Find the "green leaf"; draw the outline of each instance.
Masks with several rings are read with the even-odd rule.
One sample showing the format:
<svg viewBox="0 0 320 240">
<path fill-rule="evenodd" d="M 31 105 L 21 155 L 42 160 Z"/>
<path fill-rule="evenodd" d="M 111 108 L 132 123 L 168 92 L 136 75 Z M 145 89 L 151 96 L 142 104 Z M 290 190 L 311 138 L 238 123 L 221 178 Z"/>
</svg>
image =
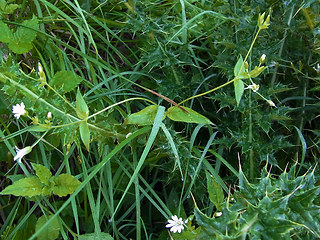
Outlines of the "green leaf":
<svg viewBox="0 0 320 240">
<path fill-rule="evenodd" d="M 53 87 L 57 89 L 62 89 L 64 93 L 65 93 L 69 92 L 73 90 L 82 82 L 82 78 L 71 71 L 60 71 L 56 73 L 55 74 L 52 79 L 51 79 L 49 84 Z"/>
<path fill-rule="evenodd" d="M 209 119 L 198 113 L 190 108 L 179 106 L 181 107 L 176 106 L 172 106 L 167 110 L 166 115 L 169 118 L 174 121 L 185 122 L 189 123 L 206 124 L 213 124 Z M 182 108 L 186 111 L 184 111 L 180 108 Z"/>
<path fill-rule="evenodd" d="M 1 15 L 5 15 L 12 14 L 16 9 L 21 7 L 20 5 L 16 4 L 9 4 L 10 0 L 9 2 L 4 0 L 0 0 L 0 11 Z"/>
<path fill-rule="evenodd" d="M 85 120 L 84 122 L 80 122 L 79 126 L 79 130 L 81 139 L 85 146 L 87 150 L 88 151 L 89 151 L 90 143 L 90 133 L 87 122 Z"/>
<path fill-rule="evenodd" d="M 62 174 L 57 177 L 56 177 L 55 181 L 56 185 L 53 188 L 53 193 L 59 196 L 60 197 L 67 196 L 68 194 L 72 194 L 79 186 L 81 183 L 79 180 L 75 179 L 72 175 L 66 174 Z"/>
<path fill-rule="evenodd" d="M 22 26 L 18 28 L 18 29 L 13 35 L 13 39 L 9 43 L 9 48 L 14 52 L 18 54 L 26 53 L 27 52 L 33 48 L 32 43 L 35 38 L 36 38 L 37 34 L 38 33 L 34 30 L 38 30 L 39 27 L 38 20 L 35 16 L 30 20 L 25 20 L 22 24 Z"/>
<path fill-rule="evenodd" d="M 78 89 L 76 97 L 76 108 L 77 116 L 81 119 L 85 119 L 87 118 L 89 114 L 89 110 L 87 105 L 82 96 L 79 90 L 80 89 Z"/>
<path fill-rule="evenodd" d="M 246 74 L 244 63 L 242 56 L 240 54 L 240 57 L 237 62 L 234 68 L 234 74 L 235 78 L 241 79 L 248 78 L 248 74 Z"/>
<path fill-rule="evenodd" d="M 9 43 L 13 39 L 13 35 L 11 31 L 7 25 L 1 21 L 0 22 L 0 33 L 1 31 L 0 37 L 0 41 L 5 43 Z"/>
<path fill-rule="evenodd" d="M 53 240 L 57 239 L 60 231 L 60 228 L 59 223 L 57 217 L 55 217 L 48 226 L 43 229 L 38 235 L 37 238 L 43 240 L 43 239 L 48 240 Z M 38 220 L 36 224 L 35 230 L 36 232 L 53 216 L 51 215 L 49 216 L 41 216 Z"/>
<path fill-rule="evenodd" d="M 123 124 L 125 125 L 128 124 L 135 124 L 140 126 L 151 125 L 153 124 L 158 108 L 158 105 L 152 105 L 150 106 L 149 106 L 136 113 L 134 113 L 128 116 L 125 120 Z"/>
<path fill-rule="evenodd" d="M 52 176 L 52 174 L 49 169 L 48 169 L 42 165 L 38 164 L 32 163 L 33 168 L 36 172 L 36 174 L 41 182 L 42 183 L 46 185 L 49 185 L 49 180 Z"/>
<path fill-rule="evenodd" d="M 42 188 L 42 184 L 38 177 L 33 176 L 35 177 L 30 177 L 21 179 L 15 182 L 11 185 L 5 188 L 0 194 L 4 195 L 11 194 L 15 196 L 31 197 L 36 196 L 41 194 Z"/>
<path fill-rule="evenodd" d="M 101 240 L 99 239 L 108 240 L 113 240 L 113 238 L 110 234 L 102 232 L 98 233 L 98 232 L 96 233 L 89 233 L 82 235 L 79 236 L 78 240 Z"/>
<path fill-rule="evenodd" d="M 207 171 L 206 173 L 207 183 L 207 187 L 210 201 L 215 205 L 218 211 L 221 211 L 224 200 L 224 195 L 223 191 L 221 187 L 215 180 L 213 176 L 211 176 Z"/>
<path fill-rule="evenodd" d="M 239 104 L 239 103 L 242 97 L 244 90 L 244 84 L 242 80 L 238 79 L 237 78 L 234 82 L 235 96 L 237 104 L 238 106 Z"/>
</svg>

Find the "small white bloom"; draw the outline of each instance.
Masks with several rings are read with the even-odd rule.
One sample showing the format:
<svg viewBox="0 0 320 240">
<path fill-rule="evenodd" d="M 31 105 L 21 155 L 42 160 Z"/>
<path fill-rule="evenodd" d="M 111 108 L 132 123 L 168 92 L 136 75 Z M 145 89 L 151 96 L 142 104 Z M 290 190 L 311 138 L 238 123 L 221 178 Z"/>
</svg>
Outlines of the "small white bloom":
<svg viewBox="0 0 320 240">
<path fill-rule="evenodd" d="M 19 161 L 17 162 L 21 163 L 21 159 L 26 155 L 32 151 L 32 148 L 29 146 L 26 147 L 22 149 L 19 149 L 19 148 L 15 146 L 16 154 L 15 158 L 14 156 L 14 161 Z"/>
<path fill-rule="evenodd" d="M 320 73 L 320 64 L 317 64 L 317 67 L 313 67 L 314 70 L 318 73 Z"/>
<path fill-rule="evenodd" d="M 216 212 L 215 215 L 215 217 L 219 217 L 222 216 L 222 212 Z"/>
<path fill-rule="evenodd" d="M 267 100 L 268 104 L 272 107 L 276 107 L 275 103 L 271 100 Z"/>
<path fill-rule="evenodd" d="M 259 89 L 259 85 L 258 85 L 254 83 L 251 85 L 250 85 L 244 89 L 252 89 L 253 92 L 257 92 Z"/>
<path fill-rule="evenodd" d="M 12 112 L 17 119 L 19 119 L 21 115 L 27 114 L 26 113 L 25 106 L 23 102 L 22 101 L 20 105 L 18 104 L 17 104 L 12 107 Z"/>
<path fill-rule="evenodd" d="M 52 118 L 52 113 L 50 112 L 48 112 L 47 117 L 50 121 Z"/>
<path fill-rule="evenodd" d="M 174 233 L 178 232 L 181 233 L 181 232 L 184 228 L 184 224 L 187 223 L 188 220 L 183 221 L 182 218 L 178 218 L 175 214 L 173 217 L 172 215 L 172 220 L 168 220 L 168 225 L 167 223 L 166 228 L 170 228 L 170 231 Z"/>
</svg>

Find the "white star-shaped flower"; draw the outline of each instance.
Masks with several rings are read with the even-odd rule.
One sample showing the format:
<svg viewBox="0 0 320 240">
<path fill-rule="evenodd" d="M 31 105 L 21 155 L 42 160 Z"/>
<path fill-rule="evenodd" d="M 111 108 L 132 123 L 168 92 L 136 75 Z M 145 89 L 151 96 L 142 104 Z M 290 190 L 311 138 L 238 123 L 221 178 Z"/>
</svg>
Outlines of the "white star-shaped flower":
<svg viewBox="0 0 320 240">
<path fill-rule="evenodd" d="M 17 162 L 21 163 L 21 159 L 26 155 L 32 151 L 32 148 L 29 146 L 26 147 L 22 149 L 19 149 L 19 148 L 15 146 L 16 154 L 15 158 L 14 156 L 14 161 L 19 161 Z"/>
<path fill-rule="evenodd" d="M 167 223 L 166 228 L 170 228 L 170 231 L 174 233 L 178 232 L 181 233 L 181 232 L 184 228 L 184 224 L 187 223 L 188 220 L 183 221 L 182 218 L 178 218 L 175 214 L 173 217 L 172 215 L 172 220 L 169 219 L 168 221 L 168 225 Z"/>
<path fill-rule="evenodd" d="M 20 103 L 22 104 L 17 104 L 12 107 L 12 112 L 17 119 L 19 119 L 21 115 L 25 115 L 26 113 L 25 106 L 23 102 Z"/>
<path fill-rule="evenodd" d="M 250 85 L 244 89 L 252 89 L 253 92 L 257 92 L 259 89 L 259 85 L 258 85 L 254 83 L 251 85 Z"/>
</svg>

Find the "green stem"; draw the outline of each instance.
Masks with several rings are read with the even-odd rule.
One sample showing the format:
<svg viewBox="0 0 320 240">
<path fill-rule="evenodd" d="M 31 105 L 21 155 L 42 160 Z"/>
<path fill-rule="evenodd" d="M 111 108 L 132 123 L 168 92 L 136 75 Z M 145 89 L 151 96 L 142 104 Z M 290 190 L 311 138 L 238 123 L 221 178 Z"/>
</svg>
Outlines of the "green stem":
<svg viewBox="0 0 320 240">
<path fill-rule="evenodd" d="M 238 79 L 238 75 L 242 72 L 241 71 L 244 66 L 244 62 L 245 63 L 250 53 L 251 52 L 255 42 L 261 30 L 261 28 L 259 28 L 254 38 L 248 51 L 238 74 L 237 76 L 230 81 L 223 84 L 217 87 L 203 93 L 192 96 L 184 100 L 177 105 L 179 105 L 183 104 L 183 103 L 195 98 L 206 95 L 219 89 L 228 85 L 232 83 L 236 80 Z"/>
</svg>

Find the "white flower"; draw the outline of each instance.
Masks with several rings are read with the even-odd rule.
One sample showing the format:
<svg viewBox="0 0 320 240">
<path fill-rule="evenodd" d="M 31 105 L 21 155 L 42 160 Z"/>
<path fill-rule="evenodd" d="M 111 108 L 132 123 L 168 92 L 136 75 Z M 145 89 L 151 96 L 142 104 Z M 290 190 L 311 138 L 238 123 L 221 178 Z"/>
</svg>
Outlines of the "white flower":
<svg viewBox="0 0 320 240">
<path fill-rule="evenodd" d="M 178 232 L 181 233 L 181 232 L 184 228 L 184 223 L 187 223 L 188 220 L 183 221 L 182 218 L 177 219 L 179 218 L 175 215 L 173 217 L 172 215 L 172 220 L 168 220 L 168 225 L 167 223 L 166 228 L 170 228 L 170 231 L 174 233 Z"/>
<path fill-rule="evenodd" d="M 320 64 L 317 64 L 317 67 L 313 67 L 314 70 L 318 73 L 320 73 Z"/>
<path fill-rule="evenodd" d="M 17 119 L 19 119 L 21 115 L 25 115 L 27 113 L 25 109 L 25 106 L 23 102 L 22 101 L 20 105 L 18 104 L 14 105 L 12 108 L 12 112 Z"/>
<path fill-rule="evenodd" d="M 219 217 L 222 216 L 222 212 L 216 212 L 215 215 L 215 217 Z"/>
<path fill-rule="evenodd" d="M 50 112 L 47 113 L 47 117 L 50 121 L 52 118 L 52 113 Z"/>
<path fill-rule="evenodd" d="M 250 85 L 244 89 L 252 89 L 253 92 L 257 92 L 259 89 L 259 85 L 258 85 L 254 83 L 251 85 Z"/>
<path fill-rule="evenodd" d="M 16 154 L 15 158 L 14 156 L 14 161 L 19 161 L 17 162 L 21 163 L 21 159 L 26 155 L 32 151 L 32 148 L 29 146 L 24 148 L 20 150 L 19 148 L 15 146 Z"/>
</svg>

